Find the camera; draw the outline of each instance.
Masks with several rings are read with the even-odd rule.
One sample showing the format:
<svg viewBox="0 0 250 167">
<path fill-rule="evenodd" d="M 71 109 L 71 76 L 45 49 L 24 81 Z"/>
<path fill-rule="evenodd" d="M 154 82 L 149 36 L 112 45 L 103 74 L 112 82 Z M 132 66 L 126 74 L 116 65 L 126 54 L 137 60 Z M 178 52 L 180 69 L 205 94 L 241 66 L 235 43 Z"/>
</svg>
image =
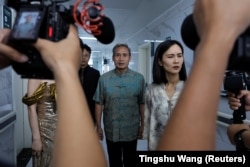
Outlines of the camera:
<svg viewBox="0 0 250 167">
<path fill-rule="evenodd" d="M 229 60 L 227 69 L 229 70 L 246 71 L 250 71 L 250 66 L 249 68 L 250 60 L 250 27 L 249 27 L 238 37 L 234 45 L 234 47 L 231 53 Z"/>
<path fill-rule="evenodd" d="M 249 67 L 250 61 L 250 27 L 248 27 L 237 39 L 231 52 L 227 67 L 227 70 L 246 71 L 250 71 L 250 65 Z M 199 36 L 197 32 L 195 22 L 194 24 L 193 14 L 189 14 L 184 20 L 181 27 L 181 34 L 183 41 L 186 45 L 186 46 L 192 50 L 195 50 L 200 40 Z M 223 41 L 226 42 L 228 41 Z"/>
<path fill-rule="evenodd" d="M 35 43 L 38 38 L 47 39 L 53 41 L 58 41 L 66 37 L 68 32 L 69 26 L 70 24 L 74 23 L 73 17 L 71 15 L 71 11 L 56 1 L 46 4 L 39 1 L 35 3 L 31 1 L 25 1 L 11 0 L 6 4 L 11 7 L 12 7 L 17 11 L 17 15 L 10 35 L 9 41 L 11 46 L 12 46 L 20 52 L 28 56 L 29 57 L 29 61 L 25 63 L 19 63 L 13 62 L 12 65 L 13 69 L 23 78 L 53 79 L 53 74 L 47 67 L 43 61 L 40 54 L 38 50 L 32 47 L 32 43 Z"/>
<path fill-rule="evenodd" d="M 234 71 L 226 71 L 225 75 L 224 84 L 224 89 L 235 94 L 236 96 L 240 91 L 241 90 L 247 90 L 250 84 L 248 77 L 247 77 L 245 72 L 236 71 L 232 70 Z M 243 123 L 243 119 L 244 121 L 246 118 L 245 103 L 244 98 L 241 98 L 240 100 L 242 105 L 238 108 L 240 109 L 234 111 L 233 114 L 233 123 L 238 124 Z"/>
<path fill-rule="evenodd" d="M 13 62 L 12 65 L 13 69 L 23 78 L 50 79 L 54 79 L 53 74 L 44 63 L 38 50 L 31 45 L 39 38 L 46 39 L 52 41 L 59 41 L 67 36 L 70 24 L 76 23 L 90 34 L 95 36 L 101 42 L 106 44 L 112 42 L 114 38 L 114 29 L 113 24 L 110 19 L 106 17 L 102 14 L 103 6 L 96 0 L 89 0 L 85 2 L 84 1 L 82 14 L 77 9 L 80 2 L 79 0 L 75 5 L 67 8 L 61 3 L 68 0 L 23 0 L 8 0 L 7 5 L 13 8 L 18 12 L 10 35 L 9 42 L 15 49 L 29 57 L 29 61 L 25 63 L 21 63 Z"/>
</svg>

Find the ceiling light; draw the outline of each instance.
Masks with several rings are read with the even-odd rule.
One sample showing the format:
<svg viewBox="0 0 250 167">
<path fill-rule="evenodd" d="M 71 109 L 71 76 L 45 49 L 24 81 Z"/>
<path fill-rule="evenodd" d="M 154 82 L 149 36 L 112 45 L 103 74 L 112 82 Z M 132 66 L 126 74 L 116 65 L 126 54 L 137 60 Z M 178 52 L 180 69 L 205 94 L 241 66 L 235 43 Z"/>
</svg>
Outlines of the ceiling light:
<svg viewBox="0 0 250 167">
<path fill-rule="evenodd" d="M 144 40 L 144 42 L 153 42 L 160 43 L 164 41 L 162 40 Z"/>
<path fill-rule="evenodd" d="M 81 39 L 86 40 L 98 40 L 94 37 L 84 37 L 80 36 Z"/>
</svg>

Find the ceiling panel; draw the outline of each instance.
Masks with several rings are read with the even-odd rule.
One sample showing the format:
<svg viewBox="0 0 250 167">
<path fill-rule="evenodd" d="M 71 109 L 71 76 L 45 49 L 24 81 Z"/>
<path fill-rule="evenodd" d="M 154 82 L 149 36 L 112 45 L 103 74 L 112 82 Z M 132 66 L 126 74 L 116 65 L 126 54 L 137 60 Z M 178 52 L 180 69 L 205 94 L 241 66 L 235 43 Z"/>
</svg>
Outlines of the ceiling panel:
<svg viewBox="0 0 250 167">
<path fill-rule="evenodd" d="M 129 40 L 133 39 L 134 35 L 135 34 L 145 29 L 149 25 L 163 13 L 173 6 L 182 0 L 100 0 L 99 2 L 105 6 L 103 13 L 112 20 L 115 28 L 115 35 L 116 33 L 115 39 L 111 44 L 105 45 L 97 41 L 89 40 L 84 40 L 84 42 L 88 44 L 95 50 L 106 52 L 111 50 L 115 43 L 125 42 Z M 89 34 L 87 34 L 85 30 L 79 28 L 79 36 L 92 36 Z M 77 1 L 71 0 L 65 4 L 73 4 Z"/>
</svg>

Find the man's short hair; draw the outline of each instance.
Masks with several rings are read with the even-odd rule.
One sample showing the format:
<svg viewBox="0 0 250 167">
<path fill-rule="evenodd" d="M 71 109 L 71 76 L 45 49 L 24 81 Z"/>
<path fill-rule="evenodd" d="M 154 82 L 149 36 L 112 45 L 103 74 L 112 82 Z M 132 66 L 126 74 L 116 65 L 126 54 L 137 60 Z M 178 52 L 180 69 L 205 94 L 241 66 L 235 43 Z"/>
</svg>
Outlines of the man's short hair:
<svg viewBox="0 0 250 167">
<path fill-rule="evenodd" d="M 28 14 L 24 16 L 25 18 L 29 17 L 33 17 L 33 15 L 32 14 Z"/>
<path fill-rule="evenodd" d="M 115 55 L 116 51 L 116 49 L 120 47 L 124 47 L 128 49 L 129 55 L 130 57 L 131 55 L 131 50 L 129 46 L 127 44 L 123 43 L 119 43 L 115 45 L 112 50 L 113 54 L 113 57 Z"/>
<path fill-rule="evenodd" d="M 91 49 L 88 45 L 83 43 L 81 39 L 79 39 L 80 41 L 80 46 L 82 50 L 86 49 L 89 53 L 90 55 L 91 53 Z"/>
</svg>

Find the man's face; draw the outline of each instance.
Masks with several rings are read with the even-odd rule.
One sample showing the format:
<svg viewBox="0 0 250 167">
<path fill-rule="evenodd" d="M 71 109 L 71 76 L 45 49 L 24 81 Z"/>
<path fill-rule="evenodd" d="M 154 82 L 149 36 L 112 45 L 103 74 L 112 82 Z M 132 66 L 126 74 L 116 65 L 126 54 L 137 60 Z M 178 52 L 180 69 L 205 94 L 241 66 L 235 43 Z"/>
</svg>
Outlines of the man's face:
<svg viewBox="0 0 250 167">
<path fill-rule="evenodd" d="M 81 67 L 82 68 L 83 68 L 87 67 L 90 57 L 90 53 L 85 49 L 83 49 L 82 54 Z"/>
<path fill-rule="evenodd" d="M 115 52 L 113 56 L 113 60 L 115 65 L 118 70 L 123 71 L 127 69 L 130 61 L 131 57 L 129 54 L 129 52 L 127 48 L 122 46 L 120 47 L 118 47 Z"/>
<path fill-rule="evenodd" d="M 32 17 L 33 16 L 29 15 L 27 16 L 26 17 L 26 22 L 31 22 L 32 18 Z"/>
</svg>

